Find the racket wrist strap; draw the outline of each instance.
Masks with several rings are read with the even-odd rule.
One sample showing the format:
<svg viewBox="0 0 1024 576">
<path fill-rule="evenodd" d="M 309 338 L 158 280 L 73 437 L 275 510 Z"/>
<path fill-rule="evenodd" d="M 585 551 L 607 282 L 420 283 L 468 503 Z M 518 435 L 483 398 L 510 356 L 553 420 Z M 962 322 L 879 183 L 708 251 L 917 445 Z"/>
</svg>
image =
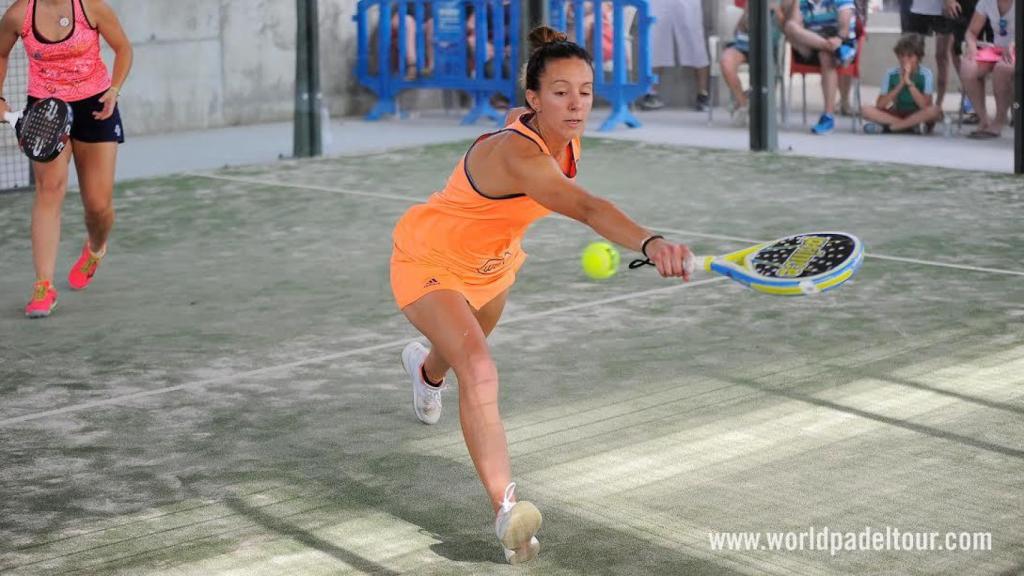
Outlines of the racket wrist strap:
<svg viewBox="0 0 1024 576">
<path fill-rule="evenodd" d="M 656 234 L 648 237 L 642 242 L 641 249 L 641 253 L 646 257 L 644 258 L 649 258 L 646 252 L 646 249 L 649 243 L 656 239 L 664 239 L 664 236 Z"/>
</svg>

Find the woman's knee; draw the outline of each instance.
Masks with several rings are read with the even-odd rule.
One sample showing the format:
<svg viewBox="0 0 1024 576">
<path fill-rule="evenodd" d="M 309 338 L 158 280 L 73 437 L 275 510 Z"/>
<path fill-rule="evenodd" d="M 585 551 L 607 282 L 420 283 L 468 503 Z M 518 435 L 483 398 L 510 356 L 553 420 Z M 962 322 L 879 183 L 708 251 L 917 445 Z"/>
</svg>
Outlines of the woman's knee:
<svg viewBox="0 0 1024 576">
<path fill-rule="evenodd" d="M 993 72 L 994 77 L 999 78 L 1000 80 L 1013 78 L 1015 74 L 1015 65 L 1002 62 L 1000 62 L 995 65 Z"/>
<path fill-rule="evenodd" d="M 984 76 L 980 73 L 980 69 L 976 61 L 972 59 L 966 58 L 962 60 L 960 70 L 960 75 L 963 80 L 976 80 Z"/>
<path fill-rule="evenodd" d="M 99 199 L 87 199 L 83 201 L 83 207 L 86 219 L 98 219 L 114 215 L 113 203 L 111 198 L 101 198 Z"/>
<path fill-rule="evenodd" d="M 467 367 L 470 379 L 476 386 L 496 386 L 498 379 L 498 371 L 493 359 L 488 356 L 474 359 Z"/>
<path fill-rule="evenodd" d="M 728 48 L 723 53 L 720 62 L 720 67 L 724 75 L 734 75 L 738 73 L 739 66 L 744 62 L 745 58 L 739 51 L 733 48 Z"/>
<path fill-rule="evenodd" d="M 460 397 L 465 406 L 494 404 L 498 401 L 498 374 L 496 365 L 490 356 L 479 356 L 469 358 L 466 362 L 454 368 L 459 384 Z"/>
<path fill-rule="evenodd" d="M 37 173 L 36 180 L 36 197 L 37 201 L 45 204 L 54 203 L 58 204 L 62 202 L 65 196 L 67 184 L 67 177 L 40 177 Z"/>
<path fill-rule="evenodd" d="M 490 352 L 485 339 L 474 338 L 462 343 L 458 352 L 448 360 L 456 374 L 461 385 L 477 385 L 484 382 L 497 380 L 497 370 L 496 365 Z"/>
<path fill-rule="evenodd" d="M 467 346 L 458 357 L 452 362 L 452 366 L 458 376 L 461 384 L 464 380 L 474 381 L 497 380 L 497 367 L 485 344 L 481 346 Z"/>
</svg>

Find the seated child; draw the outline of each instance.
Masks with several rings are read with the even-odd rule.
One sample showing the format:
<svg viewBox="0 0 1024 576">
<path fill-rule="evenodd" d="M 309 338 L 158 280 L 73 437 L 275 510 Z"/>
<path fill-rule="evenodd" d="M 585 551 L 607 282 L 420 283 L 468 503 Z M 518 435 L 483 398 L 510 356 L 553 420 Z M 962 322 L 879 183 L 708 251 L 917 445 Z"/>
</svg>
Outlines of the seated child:
<svg viewBox="0 0 1024 576">
<path fill-rule="evenodd" d="M 865 106 L 862 114 L 865 120 L 864 131 L 868 133 L 901 132 L 916 130 L 920 125 L 926 125 L 928 132 L 942 116 L 942 111 L 933 101 L 934 80 L 932 70 L 920 64 L 924 54 L 924 38 L 918 33 L 903 34 L 894 49 L 900 65 L 890 68 L 881 82 L 881 91 L 875 106 Z"/>
</svg>

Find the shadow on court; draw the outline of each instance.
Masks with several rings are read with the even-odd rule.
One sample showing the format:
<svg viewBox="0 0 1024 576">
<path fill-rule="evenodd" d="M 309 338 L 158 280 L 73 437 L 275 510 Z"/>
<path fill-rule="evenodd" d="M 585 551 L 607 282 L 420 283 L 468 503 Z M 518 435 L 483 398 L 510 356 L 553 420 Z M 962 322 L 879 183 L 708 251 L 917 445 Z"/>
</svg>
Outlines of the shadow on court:
<svg viewBox="0 0 1024 576">
<path fill-rule="evenodd" d="M 506 565 L 496 538 L 491 538 L 493 518 L 480 512 L 486 507 L 481 490 L 470 498 L 454 498 L 444 483 L 458 465 L 446 459 L 404 453 L 373 460 L 367 468 L 373 471 L 374 484 L 359 482 L 341 473 L 336 478 L 278 477 L 273 483 L 288 484 L 303 493 L 315 494 L 323 512 L 320 523 L 330 523 L 329 513 L 337 514 L 337 522 L 370 509 L 419 527 L 419 532 L 437 541 L 428 548 L 438 556 L 457 563 L 476 565 L 466 573 L 487 574 L 494 570 L 514 570 Z M 530 568 L 567 574 L 637 575 L 646 574 L 704 574 L 722 576 L 743 573 L 724 568 L 711 561 L 690 556 L 623 532 L 588 522 L 568 510 L 538 502 L 545 517 L 545 525 L 540 534 L 544 555 Z M 306 529 L 286 516 L 278 516 L 230 495 L 223 500 L 227 507 L 279 537 L 293 540 L 308 548 L 319 551 L 360 572 L 386 575 L 399 573 L 359 555 Z M 323 458 L 323 455 L 308 454 L 309 458 Z M 421 573 L 437 573 L 428 569 Z"/>
</svg>

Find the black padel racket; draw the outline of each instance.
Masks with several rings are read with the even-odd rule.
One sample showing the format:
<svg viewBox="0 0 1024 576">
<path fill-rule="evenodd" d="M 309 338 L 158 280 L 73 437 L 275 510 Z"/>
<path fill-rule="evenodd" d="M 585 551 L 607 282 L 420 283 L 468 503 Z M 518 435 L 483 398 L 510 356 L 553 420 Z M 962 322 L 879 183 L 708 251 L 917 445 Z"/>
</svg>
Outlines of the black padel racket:
<svg viewBox="0 0 1024 576">
<path fill-rule="evenodd" d="M 73 111 L 68 103 L 55 98 L 47 98 L 37 102 L 22 113 L 6 112 L 3 118 L 15 128 L 21 149 L 30 159 L 40 162 L 49 162 L 58 157 L 67 145 L 73 121 Z"/>
</svg>

